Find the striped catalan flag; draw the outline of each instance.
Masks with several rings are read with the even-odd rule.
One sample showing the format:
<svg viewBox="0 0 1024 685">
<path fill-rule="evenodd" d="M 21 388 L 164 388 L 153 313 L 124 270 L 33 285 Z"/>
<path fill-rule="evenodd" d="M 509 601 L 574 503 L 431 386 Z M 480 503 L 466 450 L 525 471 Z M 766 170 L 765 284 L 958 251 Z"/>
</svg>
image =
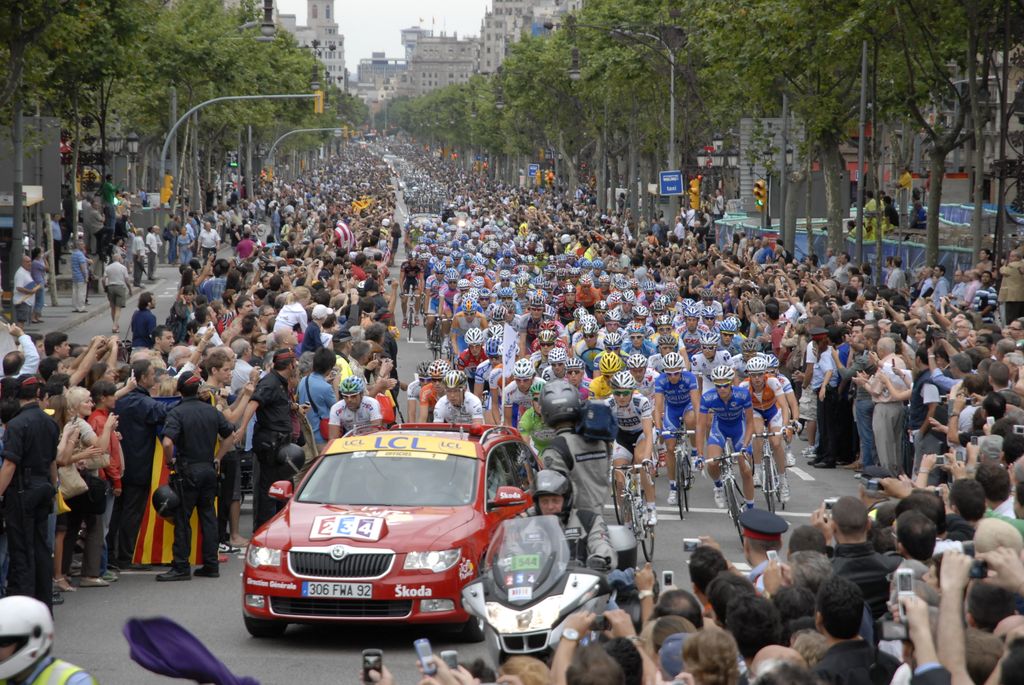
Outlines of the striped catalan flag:
<svg viewBox="0 0 1024 685">
<path fill-rule="evenodd" d="M 137 564 L 156 565 L 169 565 L 173 560 L 173 549 L 174 525 L 157 514 L 150 501 L 147 502 L 135 548 L 133 562 Z M 154 453 L 150 492 L 154 492 L 159 487 L 168 483 L 170 473 L 164 461 L 162 443 L 157 438 Z M 201 562 L 201 538 L 197 512 L 193 511 L 190 521 L 192 532 L 189 559 L 191 564 L 195 565 Z"/>
</svg>

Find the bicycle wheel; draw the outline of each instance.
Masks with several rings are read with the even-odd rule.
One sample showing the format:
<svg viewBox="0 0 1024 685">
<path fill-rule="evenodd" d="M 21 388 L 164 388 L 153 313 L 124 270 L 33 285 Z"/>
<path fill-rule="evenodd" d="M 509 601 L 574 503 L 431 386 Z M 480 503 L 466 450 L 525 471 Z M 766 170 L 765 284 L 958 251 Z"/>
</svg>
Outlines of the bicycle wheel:
<svg viewBox="0 0 1024 685">
<path fill-rule="evenodd" d="M 682 447 L 677 446 L 675 451 L 676 469 L 675 477 L 677 484 L 677 505 L 679 510 L 680 518 L 684 519 L 684 512 L 689 512 L 688 499 L 688 493 L 691 483 L 692 477 L 688 451 L 685 445 Z"/>
<path fill-rule="evenodd" d="M 624 492 L 620 490 L 618 498 L 616 495 L 617 486 L 615 476 L 618 472 L 611 470 L 611 481 L 609 487 L 615 515 L 617 523 L 620 525 L 624 525 L 624 510 L 626 503 L 622 502 L 620 507 L 619 497 L 625 498 Z"/>
<path fill-rule="evenodd" d="M 654 537 L 654 528 L 647 525 L 646 518 L 646 505 L 645 501 L 641 496 L 637 496 L 633 501 L 633 507 L 632 507 L 634 535 L 641 547 L 645 558 L 648 562 L 653 561 Z"/>
<path fill-rule="evenodd" d="M 730 481 L 725 484 L 725 488 L 726 504 L 729 515 L 733 522 L 742 546 L 743 540 L 742 528 L 739 519 L 741 512 L 741 507 L 738 494 L 738 489 L 734 481 Z"/>
<path fill-rule="evenodd" d="M 775 470 L 774 457 L 770 446 L 766 439 L 762 457 L 762 489 L 767 505 L 768 510 L 774 514 L 777 490 L 777 480 Z"/>
</svg>

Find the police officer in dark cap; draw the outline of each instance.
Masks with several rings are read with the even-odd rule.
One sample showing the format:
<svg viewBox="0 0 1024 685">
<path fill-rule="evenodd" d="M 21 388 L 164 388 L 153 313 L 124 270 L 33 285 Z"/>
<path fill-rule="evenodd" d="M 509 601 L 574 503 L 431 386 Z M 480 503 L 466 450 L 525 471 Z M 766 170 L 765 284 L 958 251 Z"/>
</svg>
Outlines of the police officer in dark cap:
<svg viewBox="0 0 1024 685">
<path fill-rule="evenodd" d="M 57 423 L 44 413 L 39 404 L 41 381 L 34 374 L 20 377 L 16 394 L 21 409 L 6 425 L 3 452 L 3 464 L 0 468 L 0 495 L 8 539 L 9 565 L 7 594 L 31 596 L 52 607 L 53 558 L 48 542 L 48 522 L 56 492 L 56 457 L 60 431 Z"/>
<path fill-rule="evenodd" d="M 170 570 L 156 577 L 157 582 L 190 580 L 193 574 L 190 566 L 191 534 L 190 521 L 193 511 L 197 509 L 202 539 L 202 567 L 195 571 L 194 576 L 219 578 L 217 521 L 215 503 L 218 487 L 217 475 L 221 456 L 230 450 L 238 436 L 233 425 L 214 406 L 198 397 L 202 381 L 197 372 L 183 372 L 177 380 L 177 389 L 183 400 L 167 413 L 162 441 L 166 461 L 175 473 L 180 503 L 174 514 L 173 562 Z M 218 450 L 217 437 L 222 439 Z"/>
<path fill-rule="evenodd" d="M 778 552 L 782 546 L 782 536 L 788 528 L 788 523 L 779 516 L 766 510 L 753 508 L 745 510 L 739 519 L 743 534 L 743 551 L 748 564 L 752 567 L 747 577 L 759 590 L 763 590 L 763 582 L 761 578 L 769 562 L 768 552 Z"/>
<path fill-rule="evenodd" d="M 256 420 L 252 443 L 255 456 L 254 521 L 253 532 L 275 515 L 283 505 L 269 496 L 268 490 L 275 481 L 292 477 L 295 473 L 289 468 L 284 468 L 279 464 L 278 453 L 281 447 L 292 442 L 292 431 L 291 414 L 294 404 L 288 382 L 295 377 L 297 365 L 295 353 L 290 349 L 283 348 L 274 351 L 272 370 L 260 379 L 246 408 L 241 424 L 244 428 L 255 414 Z"/>
</svg>

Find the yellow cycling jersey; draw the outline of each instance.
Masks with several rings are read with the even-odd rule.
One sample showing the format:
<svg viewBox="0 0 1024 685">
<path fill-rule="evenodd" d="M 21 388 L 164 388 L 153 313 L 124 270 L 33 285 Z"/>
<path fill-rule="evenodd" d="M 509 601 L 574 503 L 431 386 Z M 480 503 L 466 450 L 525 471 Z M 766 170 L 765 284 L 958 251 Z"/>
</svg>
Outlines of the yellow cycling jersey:
<svg viewBox="0 0 1024 685">
<path fill-rule="evenodd" d="M 611 396 L 611 386 L 607 379 L 601 375 L 596 375 L 590 383 L 589 389 L 590 395 L 595 399 L 603 399 Z"/>
</svg>

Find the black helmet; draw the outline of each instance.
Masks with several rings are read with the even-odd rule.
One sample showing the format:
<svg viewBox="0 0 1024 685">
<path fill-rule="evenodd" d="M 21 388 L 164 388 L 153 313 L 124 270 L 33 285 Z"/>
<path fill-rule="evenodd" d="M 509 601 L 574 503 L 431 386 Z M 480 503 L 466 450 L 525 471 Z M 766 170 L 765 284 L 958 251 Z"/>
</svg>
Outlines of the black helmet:
<svg viewBox="0 0 1024 685">
<path fill-rule="evenodd" d="M 300 446 L 290 443 L 280 447 L 277 456 L 277 461 L 279 465 L 288 465 L 297 473 L 301 470 L 305 462 L 305 452 Z"/>
<path fill-rule="evenodd" d="M 558 495 L 564 497 L 562 509 L 559 515 L 564 521 L 572 507 L 573 495 L 572 482 L 564 474 L 551 469 L 545 469 L 537 472 L 535 479 L 533 491 L 534 508 L 537 514 L 542 514 L 539 500 L 542 495 Z"/>
<path fill-rule="evenodd" d="M 181 503 L 179 495 L 175 491 L 170 485 L 162 485 L 155 490 L 151 498 L 152 505 L 157 514 L 163 518 L 169 520 L 173 518 Z"/>
<path fill-rule="evenodd" d="M 566 380 L 554 380 L 545 384 L 540 397 L 541 416 L 546 424 L 553 427 L 563 422 L 570 422 L 575 423 L 580 417 L 582 405 L 578 389 Z"/>
</svg>

